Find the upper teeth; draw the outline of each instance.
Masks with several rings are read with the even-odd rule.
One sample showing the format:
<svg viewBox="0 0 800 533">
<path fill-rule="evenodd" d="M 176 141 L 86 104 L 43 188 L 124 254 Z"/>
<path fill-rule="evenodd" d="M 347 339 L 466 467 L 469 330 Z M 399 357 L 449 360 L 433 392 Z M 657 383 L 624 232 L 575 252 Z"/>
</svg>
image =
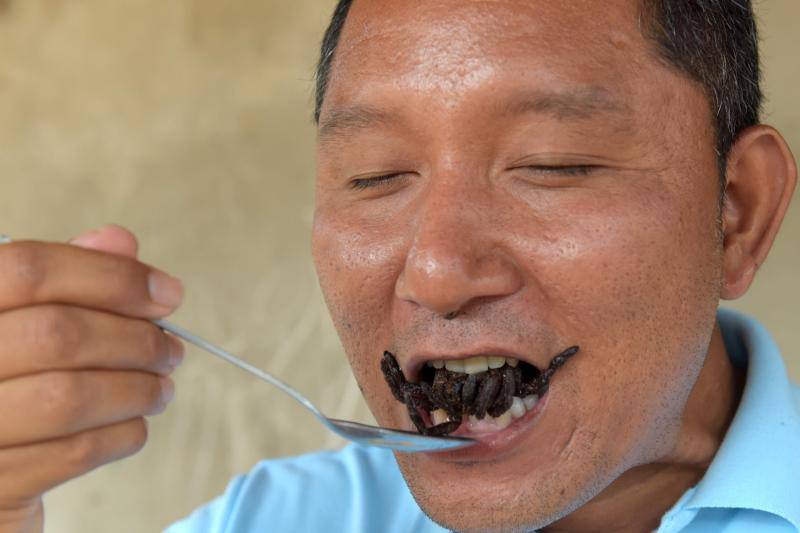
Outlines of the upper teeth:
<svg viewBox="0 0 800 533">
<path fill-rule="evenodd" d="M 488 360 L 488 368 L 493 369 L 497 368 L 501 368 L 506 362 L 506 358 L 498 356 L 491 356 L 487 358 Z"/>
<path fill-rule="evenodd" d="M 444 367 L 448 370 L 454 372 L 470 374 L 475 374 L 492 369 L 499 368 L 506 364 L 512 367 L 516 367 L 518 363 L 517 359 L 498 356 L 476 356 L 464 359 L 452 360 L 437 360 L 429 361 L 427 365 L 437 369 Z"/>
</svg>

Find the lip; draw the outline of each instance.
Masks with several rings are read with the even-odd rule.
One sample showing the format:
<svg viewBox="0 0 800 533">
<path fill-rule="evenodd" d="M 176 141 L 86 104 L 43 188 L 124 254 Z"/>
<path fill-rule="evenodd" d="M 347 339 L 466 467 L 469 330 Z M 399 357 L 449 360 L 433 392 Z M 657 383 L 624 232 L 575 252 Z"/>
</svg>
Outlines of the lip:
<svg viewBox="0 0 800 533">
<path fill-rule="evenodd" d="M 515 420 L 507 427 L 497 432 L 477 434 L 472 434 L 460 428 L 450 435 L 472 438 L 477 441 L 475 445 L 450 451 L 426 453 L 431 459 L 448 462 L 489 462 L 494 461 L 514 450 L 523 439 L 536 429 L 537 423 L 546 411 L 549 403 L 550 394 L 553 383 L 532 410 L 528 411 L 525 415 Z"/>
<path fill-rule="evenodd" d="M 467 350 L 454 350 L 445 354 L 443 353 L 423 352 L 410 355 L 404 363 L 400 362 L 401 367 L 408 380 L 413 382 L 417 380 L 422 369 L 427 362 L 434 360 L 459 360 L 472 357 L 485 356 L 498 356 L 516 359 L 527 363 L 541 370 L 547 367 L 548 362 L 540 361 L 535 361 L 531 355 L 526 355 L 518 351 L 506 348 L 491 346 L 486 346 L 475 349 Z"/>
</svg>

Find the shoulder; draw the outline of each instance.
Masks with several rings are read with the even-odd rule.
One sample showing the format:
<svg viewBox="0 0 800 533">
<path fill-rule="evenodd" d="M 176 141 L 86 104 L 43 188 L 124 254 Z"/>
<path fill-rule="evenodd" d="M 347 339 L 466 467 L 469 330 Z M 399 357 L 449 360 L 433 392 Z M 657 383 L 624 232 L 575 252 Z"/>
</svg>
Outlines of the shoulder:
<svg viewBox="0 0 800 533">
<path fill-rule="evenodd" d="M 260 531 L 370 531 L 379 526 L 380 531 L 440 531 L 423 514 L 408 491 L 391 452 L 385 450 L 350 445 L 339 451 L 320 452 L 287 458 L 261 461 L 247 474 L 233 479 L 224 495 L 194 512 L 191 516 L 168 529 L 168 533 L 240 533 Z"/>
</svg>

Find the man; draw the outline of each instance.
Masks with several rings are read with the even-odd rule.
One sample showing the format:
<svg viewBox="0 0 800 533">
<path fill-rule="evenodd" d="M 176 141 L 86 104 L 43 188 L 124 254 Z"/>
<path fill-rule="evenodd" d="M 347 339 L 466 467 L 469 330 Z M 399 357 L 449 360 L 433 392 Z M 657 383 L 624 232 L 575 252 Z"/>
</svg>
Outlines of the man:
<svg viewBox="0 0 800 533">
<path fill-rule="evenodd" d="M 408 379 L 417 380 L 426 364 L 441 361 L 456 372 L 491 357 L 544 370 L 562 349 L 577 344 L 581 350 L 553 374 L 549 387 L 512 423 L 500 416 L 466 420 L 457 432 L 479 440 L 473 448 L 438 454 L 397 454 L 359 447 L 260 464 L 247 476 L 233 480 L 226 494 L 170 531 L 528 531 L 797 531 L 800 527 L 799 398 L 767 333 L 748 317 L 717 310 L 719 300 L 741 297 L 768 253 L 796 185 L 796 167 L 788 146 L 773 128 L 757 124 L 760 100 L 756 33 L 751 8 L 745 1 L 658 1 L 430 0 L 423 2 L 342 0 L 325 37 L 318 77 L 318 168 L 313 250 L 321 287 L 357 380 L 380 425 L 413 429 L 406 406 L 394 398 L 380 370 L 381 353 L 391 351 Z M 180 282 L 136 260 L 136 240 L 121 228 L 111 227 L 81 236 L 68 245 L 22 242 L 0 246 L 0 406 L 0 531 L 39 531 L 42 525 L 41 493 L 61 482 L 140 449 L 145 440 L 143 417 L 162 411 L 173 393 L 169 376 L 182 358 L 182 346 L 143 319 L 166 316 L 181 302 Z"/>
</svg>

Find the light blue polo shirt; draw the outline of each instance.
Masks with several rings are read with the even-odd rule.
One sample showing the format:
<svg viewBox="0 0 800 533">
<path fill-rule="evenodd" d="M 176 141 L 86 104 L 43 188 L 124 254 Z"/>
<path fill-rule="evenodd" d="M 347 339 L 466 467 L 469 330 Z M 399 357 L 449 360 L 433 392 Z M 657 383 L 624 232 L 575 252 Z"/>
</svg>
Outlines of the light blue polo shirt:
<svg viewBox="0 0 800 533">
<path fill-rule="evenodd" d="M 778 349 L 768 332 L 753 319 L 732 311 L 720 310 L 718 316 L 731 360 L 736 366 L 747 367 L 747 379 L 740 405 L 720 448 L 701 481 L 688 490 L 662 518 L 658 533 L 745 533 L 800 532 L 800 388 L 790 381 Z M 385 450 L 351 445 L 339 451 L 318 453 L 261 462 L 248 474 L 234 479 L 223 495 L 167 529 L 168 533 L 356 532 L 423 533 L 447 531 L 427 518 L 410 495 L 391 452 Z"/>
</svg>

